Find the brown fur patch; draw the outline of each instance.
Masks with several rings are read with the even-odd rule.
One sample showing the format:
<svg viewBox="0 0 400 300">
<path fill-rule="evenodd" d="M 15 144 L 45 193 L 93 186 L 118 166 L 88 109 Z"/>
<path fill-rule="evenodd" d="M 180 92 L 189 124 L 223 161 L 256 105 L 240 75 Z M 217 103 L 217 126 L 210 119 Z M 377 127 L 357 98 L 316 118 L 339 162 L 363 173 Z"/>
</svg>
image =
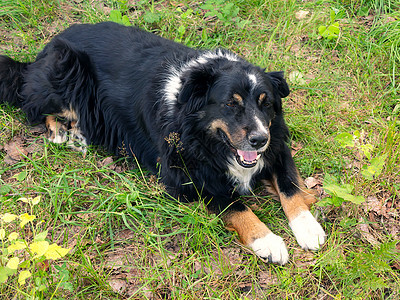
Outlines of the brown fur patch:
<svg viewBox="0 0 400 300">
<path fill-rule="evenodd" d="M 266 95 L 267 94 L 263 93 L 261 94 L 260 94 L 258 102 L 259 102 L 259 105 L 261 105 L 266 96 Z"/>
<path fill-rule="evenodd" d="M 212 132 L 216 133 L 218 129 L 222 130 L 225 134 L 233 146 L 240 144 L 242 140 L 246 138 L 246 131 L 243 129 L 239 128 L 235 130 L 233 134 L 232 135 L 230 131 L 227 123 L 220 119 L 215 119 L 217 120 L 212 121 L 209 127 Z"/>
<path fill-rule="evenodd" d="M 317 201 L 314 194 L 310 190 L 306 189 L 299 175 L 297 175 L 297 180 L 300 184 L 299 188 L 300 190 L 299 192 L 290 197 L 288 197 L 283 193 L 279 190 L 280 189 L 275 178 L 272 183 L 273 185 L 273 189 L 279 197 L 280 200 L 285 213 L 289 221 L 289 222 L 296 218 L 302 211 L 308 211 L 311 205 Z"/>
<path fill-rule="evenodd" d="M 246 207 L 246 210 L 239 212 L 229 212 L 222 218 L 224 222 L 227 229 L 238 233 L 240 240 L 244 245 L 250 245 L 255 239 L 263 237 L 269 233 L 271 233 L 270 229 L 262 222 L 259 219 L 251 210 L 250 208 Z"/>
<path fill-rule="evenodd" d="M 62 113 L 56 115 L 58 116 L 67 119 L 69 121 L 78 121 L 78 116 L 76 112 L 71 108 L 71 109 L 67 110 L 69 109 L 64 110 Z"/>
<path fill-rule="evenodd" d="M 235 93 L 234 95 L 233 93 L 233 99 L 237 101 L 239 103 L 237 104 L 243 105 L 243 100 L 242 96 L 238 95 L 240 94 Z"/>
<path fill-rule="evenodd" d="M 51 142 L 58 143 L 62 143 L 66 141 L 66 133 L 67 129 L 65 125 L 63 125 L 58 119 L 57 121 L 57 117 L 53 115 L 49 115 L 48 117 L 47 115 L 45 122 L 47 129 L 47 137 Z"/>
<path fill-rule="evenodd" d="M 229 140 L 232 140 L 232 138 L 229 132 L 227 123 L 220 119 L 215 119 L 217 120 L 212 121 L 210 125 L 210 128 L 212 132 L 216 133 L 218 129 L 222 130 L 227 136 Z"/>
</svg>

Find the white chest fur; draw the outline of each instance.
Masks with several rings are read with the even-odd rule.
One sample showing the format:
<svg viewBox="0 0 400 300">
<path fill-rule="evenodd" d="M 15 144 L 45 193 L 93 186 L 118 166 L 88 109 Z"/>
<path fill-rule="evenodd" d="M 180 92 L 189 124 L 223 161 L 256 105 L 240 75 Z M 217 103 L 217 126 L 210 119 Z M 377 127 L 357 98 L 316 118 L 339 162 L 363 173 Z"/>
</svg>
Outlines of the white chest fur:
<svg viewBox="0 0 400 300">
<path fill-rule="evenodd" d="M 231 158 L 228 166 L 228 170 L 227 174 L 233 183 L 237 186 L 236 190 L 241 194 L 246 194 L 251 190 L 251 186 L 252 178 L 262 170 L 264 166 L 264 160 L 262 157 L 253 168 L 245 168 L 239 165 L 235 158 Z"/>
</svg>

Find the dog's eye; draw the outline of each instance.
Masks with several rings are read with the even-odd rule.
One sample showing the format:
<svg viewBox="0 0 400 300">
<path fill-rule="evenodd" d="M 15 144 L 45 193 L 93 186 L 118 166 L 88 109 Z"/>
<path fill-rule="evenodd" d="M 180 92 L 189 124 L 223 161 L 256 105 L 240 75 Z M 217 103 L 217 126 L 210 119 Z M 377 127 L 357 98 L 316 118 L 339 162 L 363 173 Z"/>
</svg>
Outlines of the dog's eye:
<svg viewBox="0 0 400 300">
<path fill-rule="evenodd" d="M 272 104 L 270 101 L 266 100 L 262 102 L 262 106 L 269 108 Z"/>
<path fill-rule="evenodd" d="M 235 107 L 239 104 L 238 103 L 235 99 L 230 99 L 226 104 L 226 106 L 231 107 Z"/>
<path fill-rule="evenodd" d="M 237 93 L 233 93 L 232 97 L 229 100 L 226 104 L 226 106 L 231 107 L 236 107 L 243 104 L 243 99 L 241 95 Z"/>
<path fill-rule="evenodd" d="M 267 108 L 271 106 L 272 104 L 272 103 L 268 98 L 266 94 L 267 93 L 261 93 L 258 99 L 258 101 L 259 105 L 263 107 L 267 107 Z"/>
</svg>

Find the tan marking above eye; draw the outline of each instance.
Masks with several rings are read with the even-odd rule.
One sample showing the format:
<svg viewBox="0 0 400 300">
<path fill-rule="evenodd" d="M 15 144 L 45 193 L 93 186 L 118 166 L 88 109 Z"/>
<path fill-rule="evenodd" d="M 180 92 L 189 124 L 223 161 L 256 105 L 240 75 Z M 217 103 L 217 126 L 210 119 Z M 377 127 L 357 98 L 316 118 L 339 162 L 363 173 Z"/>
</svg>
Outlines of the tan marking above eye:
<svg viewBox="0 0 400 300">
<path fill-rule="evenodd" d="M 266 97 L 266 93 L 262 93 L 259 95 L 259 99 L 258 100 L 260 106 L 262 103 Z"/>
<path fill-rule="evenodd" d="M 243 100 L 242 96 L 238 95 L 240 94 L 234 93 L 233 96 L 232 96 L 234 100 L 235 100 L 240 104 L 244 103 L 243 102 Z"/>
</svg>

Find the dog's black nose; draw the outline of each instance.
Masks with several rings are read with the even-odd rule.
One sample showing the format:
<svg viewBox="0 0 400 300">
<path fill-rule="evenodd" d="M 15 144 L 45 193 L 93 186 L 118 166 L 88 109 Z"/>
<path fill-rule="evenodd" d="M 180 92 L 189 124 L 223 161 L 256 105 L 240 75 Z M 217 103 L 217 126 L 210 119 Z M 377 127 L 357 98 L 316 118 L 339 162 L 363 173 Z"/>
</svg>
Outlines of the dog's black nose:
<svg viewBox="0 0 400 300">
<path fill-rule="evenodd" d="M 258 149 L 266 145 L 268 141 L 268 137 L 267 137 L 264 135 L 254 135 L 250 137 L 249 138 L 249 142 L 252 147 L 256 149 Z"/>
</svg>

